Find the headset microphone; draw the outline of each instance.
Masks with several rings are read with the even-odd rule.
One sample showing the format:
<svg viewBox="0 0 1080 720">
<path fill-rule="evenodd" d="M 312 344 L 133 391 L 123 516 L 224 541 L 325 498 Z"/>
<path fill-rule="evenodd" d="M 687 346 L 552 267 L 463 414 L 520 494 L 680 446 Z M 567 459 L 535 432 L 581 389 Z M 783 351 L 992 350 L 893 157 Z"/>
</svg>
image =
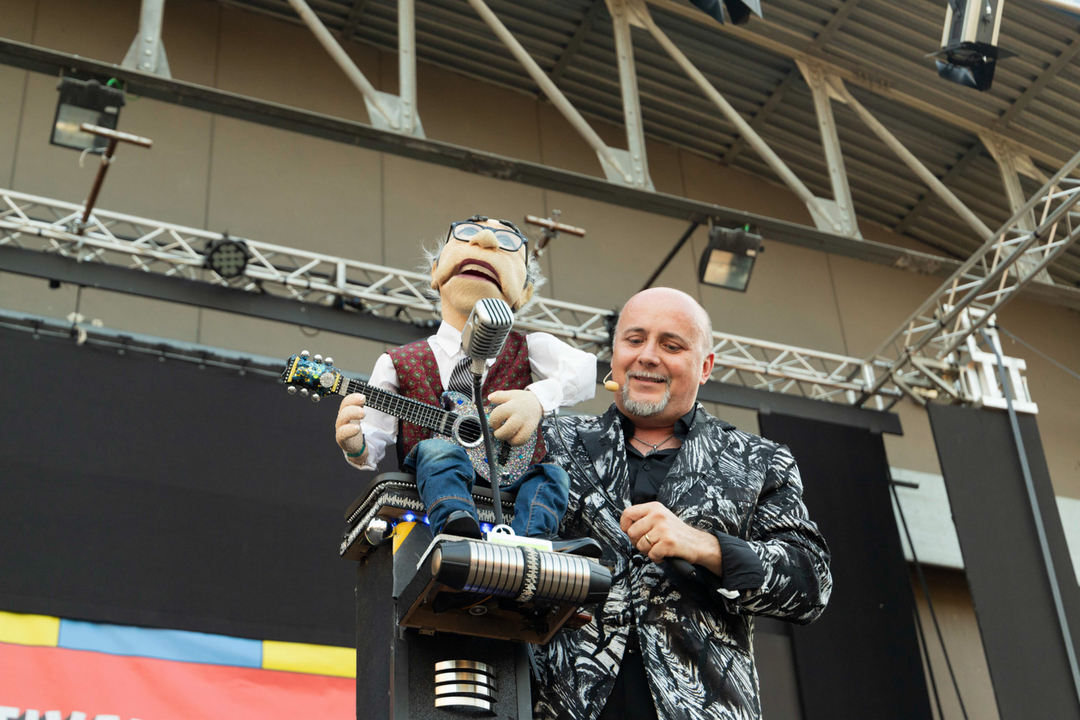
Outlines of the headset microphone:
<svg viewBox="0 0 1080 720">
<path fill-rule="evenodd" d="M 603 382 L 603 385 L 605 389 L 611 392 L 618 392 L 621 388 L 620 384 L 611 379 L 610 379 L 613 371 L 609 371 Z"/>
</svg>

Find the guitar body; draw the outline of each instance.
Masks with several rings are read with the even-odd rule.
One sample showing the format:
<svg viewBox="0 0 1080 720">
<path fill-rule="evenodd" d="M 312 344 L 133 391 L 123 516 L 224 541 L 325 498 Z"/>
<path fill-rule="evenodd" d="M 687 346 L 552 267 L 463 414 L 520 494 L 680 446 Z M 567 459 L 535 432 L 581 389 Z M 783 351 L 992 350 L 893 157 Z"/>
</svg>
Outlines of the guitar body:
<svg viewBox="0 0 1080 720">
<path fill-rule="evenodd" d="M 461 418 L 455 423 L 458 431 L 449 436 L 436 433 L 437 436 L 445 438 L 463 447 L 468 455 L 477 475 L 491 483 L 488 461 L 481 433 L 476 406 L 472 399 L 455 391 L 449 391 L 443 394 L 444 407 Z M 512 484 L 529 468 L 536 445 L 536 431 L 522 446 L 513 446 L 492 436 L 492 440 L 500 475 L 500 487 Z M 485 405 L 485 416 L 489 417 L 495 406 Z"/>
<path fill-rule="evenodd" d="M 359 391 L 366 396 L 366 406 L 432 431 L 436 435 L 464 448 L 477 475 L 491 484 L 489 467 L 476 406 L 470 397 L 454 391 L 443 393 L 444 410 L 436 407 L 347 378 L 327 360 L 324 364 L 320 356 L 309 357 L 306 352 L 289 358 L 280 379 L 288 385 L 288 391 L 316 400 L 331 395 L 345 396 Z M 500 474 L 499 486 L 504 487 L 516 481 L 530 465 L 536 445 L 537 436 L 535 430 L 526 443 L 516 447 L 492 437 Z M 484 406 L 487 418 L 494 406 Z"/>
</svg>

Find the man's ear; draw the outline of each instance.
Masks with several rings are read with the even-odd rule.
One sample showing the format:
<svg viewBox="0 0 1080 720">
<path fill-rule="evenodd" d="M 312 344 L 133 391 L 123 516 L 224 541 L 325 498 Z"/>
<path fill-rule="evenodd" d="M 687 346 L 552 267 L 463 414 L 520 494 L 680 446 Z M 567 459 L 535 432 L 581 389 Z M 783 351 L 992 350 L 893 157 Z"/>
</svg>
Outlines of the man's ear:
<svg viewBox="0 0 1080 720">
<path fill-rule="evenodd" d="M 531 300 L 534 292 L 534 283 L 529 282 L 520 295 L 516 304 L 514 305 L 513 310 L 518 310 Z"/>
<path fill-rule="evenodd" d="M 432 262 L 430 288 L 434 290 L 438 290 L 439 289 L 436 283 L 435 278 L 435 273 L 437 269 L 438 261 L 437 259 Z"/>
</svg>

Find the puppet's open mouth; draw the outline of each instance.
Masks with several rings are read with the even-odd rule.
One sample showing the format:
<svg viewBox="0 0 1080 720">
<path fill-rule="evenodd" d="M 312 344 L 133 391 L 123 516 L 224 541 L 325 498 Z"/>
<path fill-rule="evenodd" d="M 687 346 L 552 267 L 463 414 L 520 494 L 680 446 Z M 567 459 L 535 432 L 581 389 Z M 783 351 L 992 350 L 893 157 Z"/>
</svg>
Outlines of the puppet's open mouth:
<svg viewBox="0 0 1080 720">
<path fill-rule="evenodd" d="M 470 259 L 462 262 L 456 269 L 455 276 L 462 276 L 471 277 L 487 281 L 492 283 L 501 290 L 501 284 L 494 268 L 490 265 L 484 262 Z"/>
</svg>

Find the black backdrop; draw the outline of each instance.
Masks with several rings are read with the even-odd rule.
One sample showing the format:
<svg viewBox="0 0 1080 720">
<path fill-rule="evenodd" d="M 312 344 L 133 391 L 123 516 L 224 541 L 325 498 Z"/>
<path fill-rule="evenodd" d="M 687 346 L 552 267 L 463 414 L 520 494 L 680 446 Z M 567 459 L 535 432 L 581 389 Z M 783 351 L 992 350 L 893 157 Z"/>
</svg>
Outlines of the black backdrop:
<svg viewBox="0 0 1080 720">
<path fill-rule="evenodd" d="M 1048 576 L 1010 422 L 1006 412 L 930 404 L 929 415 L 952 510 L 1001 720 L 1026 720 L 1030 718 L 1079 719 L 1080 708 Z M 1080 648 L 1080 595 L 1034 415 L 1019 415 L 1018 420 L 1049 548 L 1074 645 Z"/>
<path fill-rule="evenodd" d="M 890 497 L 888 465 L 881 435 L 862 429 L 775 414 L 759 414 L 761 435 L 788 446 L 796 459 L 804 484 L 804 500 L 831 549 L 834 589 L 827 609 L 820 619 L 810 626 L 793 628 L 794 653 L 805 720 L 928 720 L 932 717 L 914 622 L 914 601 Z"/>
<path fill-rule="evenodd" d="M 69 340 L 33 339 L 28 333 L 0 328 L 0 556 L 0 609 L 123 624 L 158 626 L 254 638 L 353 646 L 355 565 L 336 556 L 345 510 L 361 488 L 361 475 L 347 467 L 332 439 L 336 402 L 314 404 L 288 395 L 275 379 L 129 353 L 76 345 Z"/>
</svg>

